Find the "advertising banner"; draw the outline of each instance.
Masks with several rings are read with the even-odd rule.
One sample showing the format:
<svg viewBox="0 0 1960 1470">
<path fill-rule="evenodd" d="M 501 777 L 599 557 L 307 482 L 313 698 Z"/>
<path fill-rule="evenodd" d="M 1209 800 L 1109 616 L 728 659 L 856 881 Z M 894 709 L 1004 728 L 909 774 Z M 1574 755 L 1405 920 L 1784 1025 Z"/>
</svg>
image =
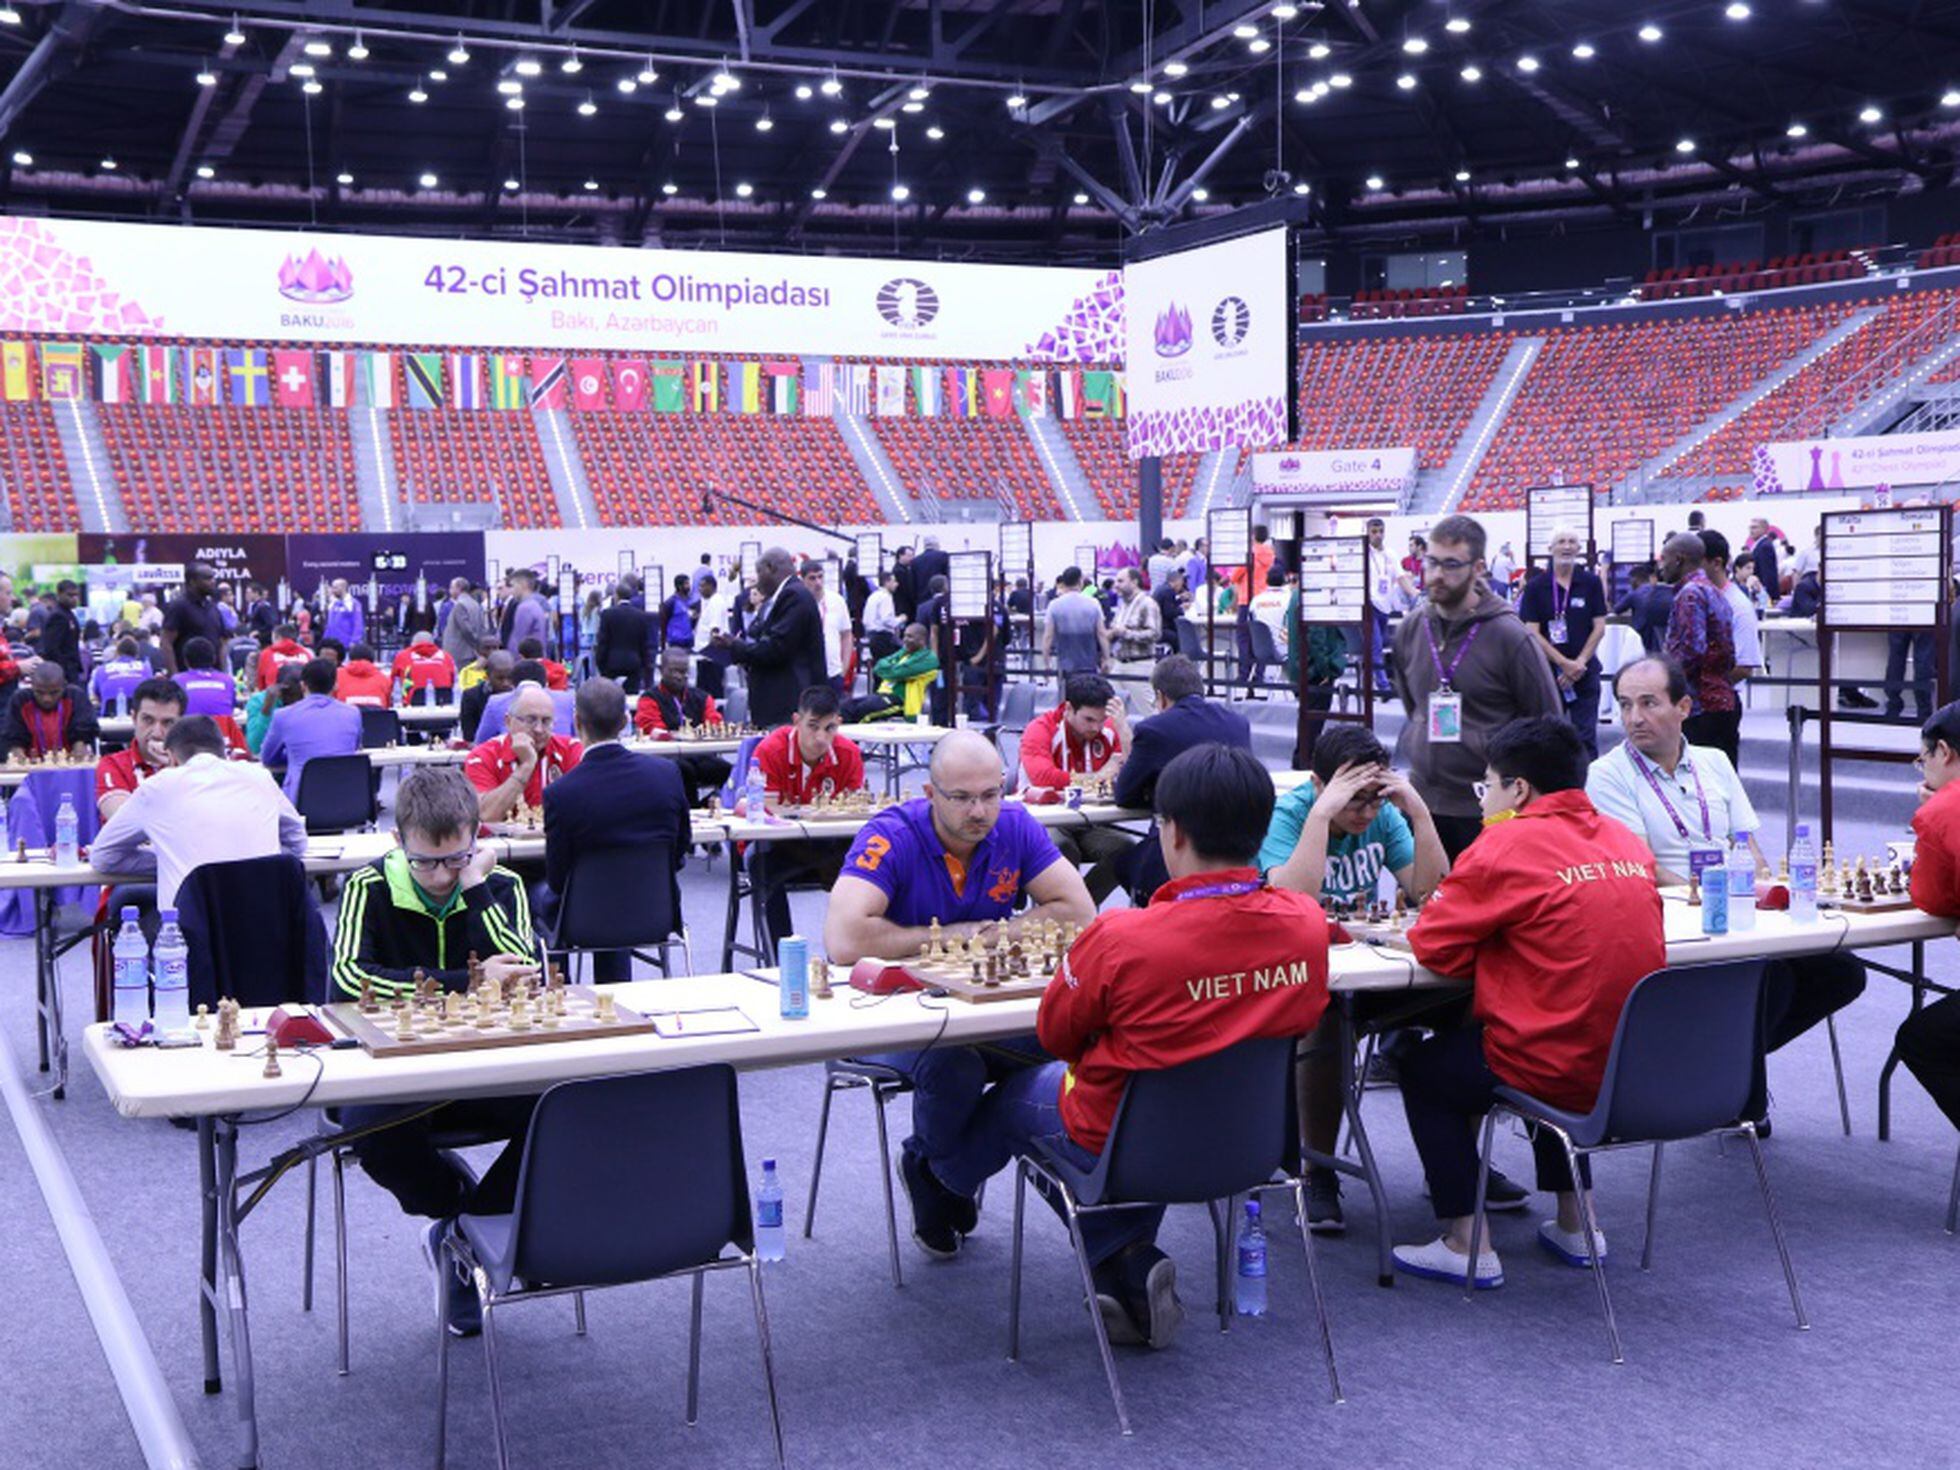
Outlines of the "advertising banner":
<svg viewBox="0 0 1960 1470">
<path fill-rule="evenodd" d="M 268 535 L 84 533 L 77 537 L 79 559 L 91 568 L 91 582 L 120 586 L 161 587 L 182 583 L 186 566 L 199 561 L 212 567 L 219 582 L 242 585 L 255 580 L 271 590 L 286 573 L 286 538 Z"/>
<path fill-rule="evenodd" d="M 1294 371 L 1292 326 L 1294 306 L 1286 231 L 1281 228 L 1128 265 L 1123 273 L 1128 405 L 1128 442 L 1131 458 L 1239 447 L 1269 448 L 1286 442 Z"/>
<path fill-rule="evenodd" d="M 1754 490 L 1758 494 L 1866 489 L 1882 485 L 1897 487 L 1941 485 L 1960 479 L 1960 430 L 1916 434 L 1878 435 L 1765 444 L 1755 448 L 1753 466 Z"/>
<path fill-rule="evenodd" d="M 1252 457 L 1254 485 L 1257 493 L 1283 495 L 1291 502 L 1345 504 L 1361 501 L 1394 502 L 1413 485 L 1417 474 L 1417 451 L 1410 447 L 1329 451 L 1296 451 L 1256 454 Z"/>
<path fill-rule="evenodd" d="M 0 334 L 159 337 L 251 341 L 755 353 L 1114 362 L 1121 354 L 1120 278 L 1095 270 L 821 256 L 660 250 L 0 217 Z M 355 393 L 355 365 L 336 361 L 325 368 L 343 392 Z M 481 365 L 472 357 L 467 374 L 449 374 L 472 394 L 482 393 Z M 492 361 L 491 392 L 505 391 Z"/>
<path fill-rule="evenodd" d="M 82 570 L 77 551 L 77 537 L 71 533 L 0 535 L 0 571 L 12 579 L 17 603 L 24 603 L 30 596 L 52 589 L 60 579 L 81 580 Z"/>
<path fill-rule="evenodd" d="M 285 537 L 288 573 L 295 595 L 311 598 L 322 580 L 346 579 L 350 585 L 365 588 L 371 577 L 378 579 L 380 596 L 385 599 L 414 592 L 418 575 L 425 576 L 432 595 L 459 574 L 480 581 L 485 577 L 485 546 L 483 534 L 474 532 L 305 534 Z"/>
</svg>

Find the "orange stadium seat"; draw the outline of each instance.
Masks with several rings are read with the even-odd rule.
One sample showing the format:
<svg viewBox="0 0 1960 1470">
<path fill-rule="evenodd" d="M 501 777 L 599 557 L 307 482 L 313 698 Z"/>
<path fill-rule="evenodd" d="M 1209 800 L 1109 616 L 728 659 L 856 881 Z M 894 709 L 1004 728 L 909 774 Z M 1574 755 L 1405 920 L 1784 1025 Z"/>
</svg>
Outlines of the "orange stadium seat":
<svg viewBox="0 0 1960 1470">
<path fill-rule="evenodd" d="M 0 402 L 0 480 L 4 480 L 6 501 L 13 525 L 19 531 L 69 531 L 81 524 L 74 483 L 69 472 L 51 404 L 40 402 Z"/>
</svg>

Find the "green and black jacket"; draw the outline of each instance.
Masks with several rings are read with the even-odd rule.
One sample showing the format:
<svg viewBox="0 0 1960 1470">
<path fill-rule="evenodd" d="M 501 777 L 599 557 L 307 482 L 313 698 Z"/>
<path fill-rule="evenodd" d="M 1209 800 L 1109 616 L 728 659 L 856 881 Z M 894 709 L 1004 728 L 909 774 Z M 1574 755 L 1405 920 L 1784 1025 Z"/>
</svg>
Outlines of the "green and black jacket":
<svg viewBox="0 0 1960 1470">
<path fill-rule="evenodd" d="M 349 877 L 341 898 L 330 968 L 333 990 L 348 998 L 359 998 L 364 980 L 371 980 L 376 996 L 384 1001 L 412 991 L 414 972 L 419 969 L 448 990 L 461 990 L 467 982 L 469 954 L 473 951 L 483 960 L 497 954 L 538 955 L 528 898 L 522 879 L 505 867 L 493 867 L 483 883 L 469 890 L 456 889 L 445 904 L 436 905 L 413 880 L 403 851 L 398 848 Z"/>
</svg>

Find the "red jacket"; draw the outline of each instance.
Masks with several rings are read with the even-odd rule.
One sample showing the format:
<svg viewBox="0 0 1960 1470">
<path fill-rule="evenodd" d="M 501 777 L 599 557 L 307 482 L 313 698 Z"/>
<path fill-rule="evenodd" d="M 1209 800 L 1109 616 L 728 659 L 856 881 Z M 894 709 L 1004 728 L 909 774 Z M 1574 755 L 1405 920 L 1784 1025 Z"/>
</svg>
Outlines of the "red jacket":
<svg viewBox="0 0 1960 1470">
<path fill-rule="evenodd" d="M 1425 907 L 1408 936 L 1418 962 L 1439 973 L 1474 979 L 1473 1011 L 1484 1024 L 1483 1047 L 1488 1066 L 1505 1082 L 1562 1108 L 1585 1111 L 1595 1102 L 1625 998 L 1638 979 L 1666 965 L 1663 912 L 1650 849 L 1619 822 L 1598 812 L 1582 790 L 1542 796 L 1513 819 L 1490 825 L 1468 849 Z"/>
<path fill-rule="evenodd" d="M 568 690 L 570 686 L 568 671 L 564 664 L 550 659 L 541 659 L 540 662 L 546 673 L 548 690 Z"/>
<path fill-rule="evenodd" d="M 256 669 L 256 688 L 261 690 L 272 686 L 276 681 L 279 669 L 288 664 L 302 665 L 310 660 L 313 655 L 294 640 L 282 639 L 271 644 L 259 654 Z"/>
<path fill-rule="evenodd" d="M 762 739 L 753 752 L 753 760 L 763 773 L 766 790 L 778 805 L 805 806 L 820 793 L 831 795 L 862 789 L 865 783 L 864 766 L 860 750 L 849 738 L 839 735 L 825 760 L 813 767 L 805 763 L 799 750 L 792 751 L 796 735 L 794 726 L 781 726 Z"/>
<path fill-rule="evenodd" d="M 712 697 L 697 689 L 689 688 L 678 697 L 661 685 L 652 690 L 642 693 L 636 706 L 634 716 L 635 727 L 644 736 L 662 732 L 676 733 L 687 724 L 715 724 L 723 718 Z M 673 706 L 677 722 L 670 723 L 664 708 L 669 705 Z"/>
<path fill-rule="evenodd" d="M 385 709 L 391 704 L 392 684 L 391 678 L 371 661 L 364 659 L 351 659 L 339 668 L 334 696 L 347 704 Z"/>
<path fill-rule="evenodd" d="M 456 669 L 451 656 L 439 647 L 430 644 L 412 646 L 400 650 L 393 661 L 391 675 L 393 681 L 403 686 L 402 701 L 410 704 L 424 687 L 432 687 L 442 690 L 453 690 L 456 680 Z"/>
<path fill-rule="evenodd" d="M 1072 774 L 1099 772 L 1121 749 L 1121 743 L 1113 726 L 1106 725 L 1096 740 L 1085 745 L 1067 727 L 1063 720 L 1067 707 L 1065 702 L 1035 718 L 1024 732 L 1020 750 L 1021 788 L 1063 789 L 1069 785 Z"/>
<path fill-rule="evenodd" d="M 1146 908 L 1106 911 L 1079 936 L 1042 998 L 1038 1015 L 1038 1036 L 1044 1049 L 1070 1065 L 1062 1085 L 1060 1111 L 1070 1137 L 1084 1148 L 1100 1153 L 1130 1075 L 1168 1068 L 1258 1037 L 1302 1035 L 1316 1027 L 1328 1002 L 1328 929 L 1322 909 L 1311 897 L 1263 885 L 1255 868 L 1200 873 L 1162 886 Z"/>
<path fill-rule="evenodd" d="M 479 793 L 490 792 L 501 786 L 515 770 L 516 763 L 511 736 L 507 734 L 475 746 L 464 764 L 464 774 Z M 580 741 L 554 733 L 535 767 L 523 793 L 523 802 L 534 807 L 541 806 L 544 786 L 578 765 L 584 751 Z"/>
<path fill-rule="evenodd" d="M 1953 782 L 1940 789 L 1916 811 L 1911 823 L 1917 841 L 1910 879 L 1910 894 L 1916 908 L 1941 917 L 1960 917 L 1960 782 Z"/>
</svg>

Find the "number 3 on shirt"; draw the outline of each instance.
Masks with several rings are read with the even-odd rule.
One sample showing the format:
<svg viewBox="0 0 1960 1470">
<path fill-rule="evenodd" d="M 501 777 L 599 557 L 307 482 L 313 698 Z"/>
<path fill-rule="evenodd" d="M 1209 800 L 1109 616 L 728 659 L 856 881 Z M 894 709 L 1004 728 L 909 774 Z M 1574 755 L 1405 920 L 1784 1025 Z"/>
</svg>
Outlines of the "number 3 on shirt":
<svg viewBox="0 0 1960 1470">
<path fill-rule="evenodd" d="M 891 847 L 890 839 L 880 836 L 873 836 L 867 839 L 856 861 L 856 866 L 866 871 L 873 872 L 877 871 Z"/>
</svg>

